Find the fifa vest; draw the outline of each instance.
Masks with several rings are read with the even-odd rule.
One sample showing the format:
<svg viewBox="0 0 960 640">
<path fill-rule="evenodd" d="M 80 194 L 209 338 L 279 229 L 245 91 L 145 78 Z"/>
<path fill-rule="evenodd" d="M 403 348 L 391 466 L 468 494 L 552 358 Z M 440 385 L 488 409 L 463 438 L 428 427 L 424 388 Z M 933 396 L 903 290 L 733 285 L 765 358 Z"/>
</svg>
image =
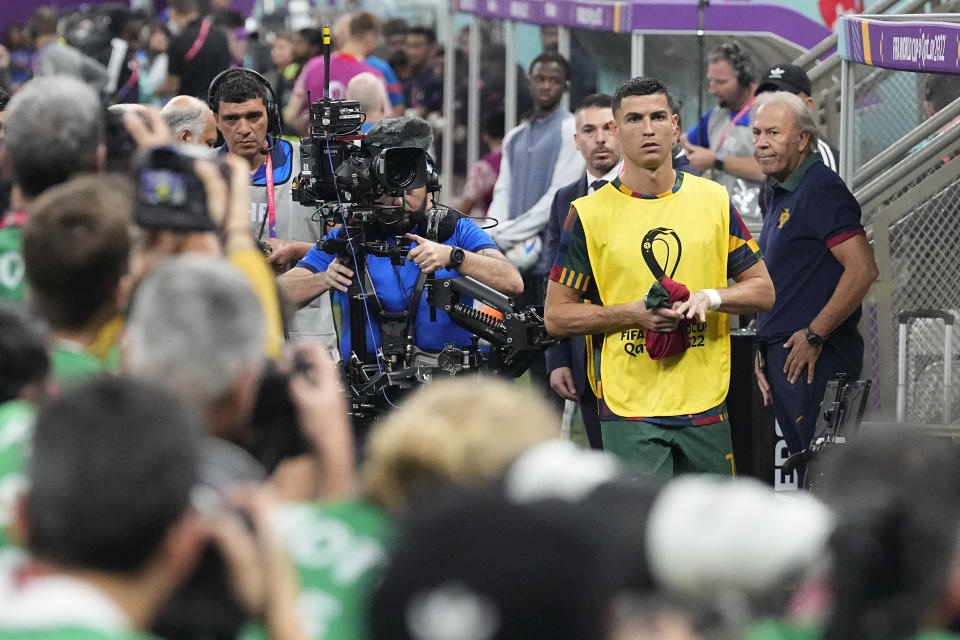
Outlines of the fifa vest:
<svg viewBox="0 0 960 640">
<path fill-rule="evenodd" d="M 622 187 L 620 192 L 612 183 L 574 203 L 583 227 L 593 276 L 603 305 L 608 306 L 642 300 L 649 289 L 664 274 L 686 285 L 691 293 L 706 288 L 726 287 L 729 240 L 729 199 L 725 188 L 711 181 L 685 174 L 679 190 L 644 199 Z M 624 417 L 652 417 L 696 414 L 717 406 L 725 400 L 729 386 L 730 364 L 729 317 L 725 314 L 707 310 L 705 324 L 696 319 L 685 328 L 690 337 L 690 348 L 681 354 L 654 362 L 645 351 L 644 330 L 639 326 L 607 331 L 604 336 L 600 365 L 602 397 L 613 412 Z"/>
</svg>

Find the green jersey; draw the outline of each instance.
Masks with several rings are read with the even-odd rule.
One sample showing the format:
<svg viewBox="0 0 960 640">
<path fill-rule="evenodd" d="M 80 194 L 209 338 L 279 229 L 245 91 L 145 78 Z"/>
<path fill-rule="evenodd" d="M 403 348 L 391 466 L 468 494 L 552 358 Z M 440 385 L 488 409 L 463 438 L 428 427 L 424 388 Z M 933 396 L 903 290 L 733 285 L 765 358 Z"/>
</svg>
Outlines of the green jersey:
<svg viewBox="0 0 960 640">
<path fill-rule="evenodd" d="M 20 574 L 8 571 L 0 575 L 0 640 L 153 640 L 149 636 L 134 630 L 125 611 L 105 593 L 89 582 L 63 574 L 25 571 Z"/>
<path fill-rule="evenodd" d="M 0 640 L 155 640 L 150 636 L 133 633 L 114 633 L 83 629 L 57 629 L 55 630 L 39 630 L 8 632 L 0 630 Z"/>
<path fill-rule="evenodd" d="M 300 582 L 299 608 L 302 625 L 308 637 L 314 640 L 361 640 L 368 637 L 367 618 L 368 600 L 388 558 L 388 549 L 394 533 L 393 524 L 383 512 L 368 503 L 354 501 L 332 504 L 290 504 L 282 506 L 280 522 L 281 535 Z M 249 640 L 267 637 L 259 629 L 244 636 Z"/>
<path fill-rule="evenodd" d="M 746 640 L 818 640 L 823 635 L 816 625 L 797 625 L 778 619 L 768 619 L 759 623 L 744 636 Z M 931 630 L 918 633 L 912 640 L 960 640 L 960 635 L 944 631 Z"/>
<path fill-rule="evenodd" d="M 15 503 L 27 485 L 26 473 L 26 464 L 29 452 L 29 447 L 35 414 L 35 408 L 30 404 L 19 399 L 0 404 L 0 550 L 11 545 L 6 530 L 12 523 Z"/>
<path fill-rule="evenodd" d="M 85 380 L 103 373 L 110 373 L 118 370 L 120 355 L 119 348 L 112 349 L 105 361 L 86 351 L 81 348 L 70 343 L 61 342 L 50 348 L 51 378 L 59 384 Z"/>
<path fill-rule="evenodd" d="M 22 301 L 24 296 L 25 269 L 21 249 L 21 227 L 27 216 L 21 212 L 10 212 L 0 220 L 0 297 L 17 301 Z"/>
</svg>

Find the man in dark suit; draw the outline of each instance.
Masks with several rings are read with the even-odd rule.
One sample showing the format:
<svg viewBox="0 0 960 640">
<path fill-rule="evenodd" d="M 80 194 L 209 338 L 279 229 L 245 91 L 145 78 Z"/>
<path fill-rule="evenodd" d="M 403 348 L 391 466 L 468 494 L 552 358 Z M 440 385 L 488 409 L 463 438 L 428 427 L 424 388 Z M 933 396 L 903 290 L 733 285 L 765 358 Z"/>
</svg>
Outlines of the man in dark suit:
<svg viewBox="0 0 960 640">
<path fill-rule="evenodd" d="M 555 259 L 564 223 L 572 201 L 593 192 L 617 176 L 620 169 L 621 151 L 619 142 L 610 129 L 613 119 L 611 95 L 593 94 L 583 99 L 575 112 L 575 127 L 574 140 L 585 161 L 586 173 L 574 182 L 558 189 L 552 202 L 551 215 L 544 234 L 544 244 L 537 272 L 548 273 Z M 591 448 L 601 449 L 602 445 L 596 398 L 587 379 L 594 375 L 587 367 L 586 339 L 582 336 L 561 339 L 546 351 L 546 366 L 550 385 L 560 398 L 579 403 L 587 435 Z"/>
</svg>

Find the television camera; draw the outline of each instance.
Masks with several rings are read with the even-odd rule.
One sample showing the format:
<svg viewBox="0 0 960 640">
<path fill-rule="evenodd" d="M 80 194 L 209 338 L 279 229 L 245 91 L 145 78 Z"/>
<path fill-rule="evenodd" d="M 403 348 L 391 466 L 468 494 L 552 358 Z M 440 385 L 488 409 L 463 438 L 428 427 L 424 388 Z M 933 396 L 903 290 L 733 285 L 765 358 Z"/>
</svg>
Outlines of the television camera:
<svg viewBox="0 0 960 640">
<path fill-rule="evenodd" d="M 443 375 L 454 375 L 467 371 L 483 371 L 516 377 L 524 372 L 536 354 L 554 341 L 545 330 L 542 308 L 518 306 L 512 299 L 469 277 L 439 278 L 421 272 L 404 311 L 384 309 L 373 285 L 367 265 L 369 256 L 389 259 L 392 264 L 402 266 L 411 247 L 404 237 L 404 207 L 382 204 L 383 196 L 402 197 L 407 191 L 424 187 L 434 195 L 441 190 L 427 147 L 432 134 L 427 123 L 413 119 L 399 119 L 378 125 L 367 137 L 359 132 L 366 118 L 358 102 L 329 98 L 329 28 L 324 26 L 325 96 L 309 105 L 309 135 L 300 142 L 301 172 L 293 186 L 293 199 L 304 205 L 315 207 L 329 225 L 340 225 L 339 237 L 317 241 L 317 249 L 338 257 L 356 273 L 347 291 L 351 342 L 349 358 L 343 364 L 355 419 L 372 418 L 390 403 L 388 389 L 405 389 Z M 469 345 L 448 344 L 438 352 L 423 351 L 414 344 L 414 325 L 420 302 L 425 295 L 433 321 L 439 312 L 446 313 L 453 322 L 474 334 Z M 439 203 L 421 213 L 411 213 L 410 220 L 424 238 L 441 243 L 452 236 L 462 214 Z M 368 340 L 368 318 L 375 313 L 380 327 L 379 346 L 373 349 Z M 420 146 L 394 146 L 393 141 L 420 142 Z M 377 128 L 391 133 L 379 136 Z"/>
</svg>

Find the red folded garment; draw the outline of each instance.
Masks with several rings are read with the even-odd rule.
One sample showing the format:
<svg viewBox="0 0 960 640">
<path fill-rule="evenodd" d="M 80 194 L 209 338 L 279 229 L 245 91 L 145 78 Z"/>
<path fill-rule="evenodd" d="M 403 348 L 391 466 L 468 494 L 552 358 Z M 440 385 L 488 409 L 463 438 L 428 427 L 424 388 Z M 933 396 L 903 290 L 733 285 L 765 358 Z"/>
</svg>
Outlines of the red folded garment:
<svg viewBox="0 0 960 640">
<path fill-rule="evenodd" d="M 652 360 L 657 360 L 682 353 L 690 346 L 690 340 L 686 329 L 689 322 L 682 319 L 676 330 L 669 333 L 665 333 L 649 330 L 645 334 L 645 342 L 646 350 Z M 669 304 L 686 301 L 690 295 L 688 288 L 683 284 L 674 281 L 666 275 L 658 283 L 667 291 Z"/>
</svg>

